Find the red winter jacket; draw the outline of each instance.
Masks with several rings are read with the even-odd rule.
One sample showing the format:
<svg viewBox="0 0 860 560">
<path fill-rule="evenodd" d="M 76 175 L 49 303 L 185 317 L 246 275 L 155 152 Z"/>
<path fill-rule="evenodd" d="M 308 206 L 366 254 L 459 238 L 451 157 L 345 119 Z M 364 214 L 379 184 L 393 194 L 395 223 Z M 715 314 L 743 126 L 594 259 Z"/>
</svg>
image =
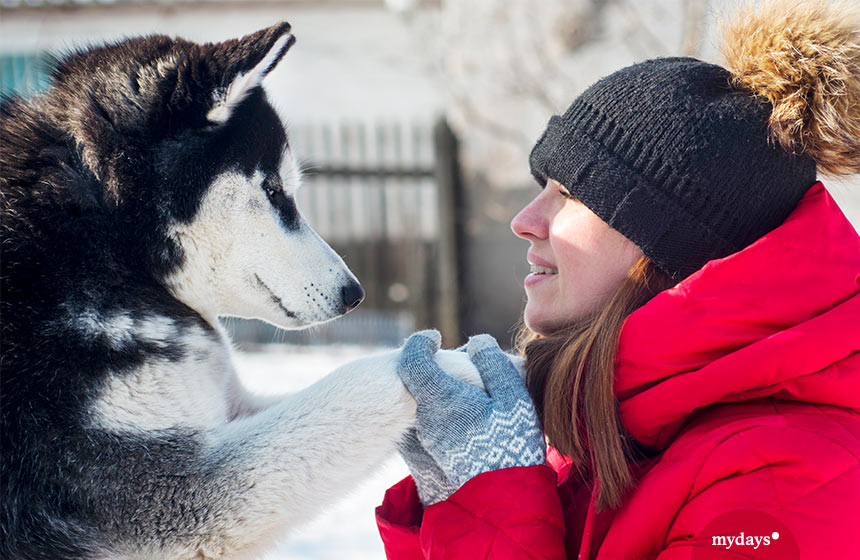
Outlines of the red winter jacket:
<svg viewBox="0 0 860 560">
<path fill-rule="evenodd" d="M 812 187 L 785 223 L 742 251 L 711 262 L 673 288 L 660 294 L 626 320 L 620 339 L 616 381 L 622 424 L 637 441 L 663 451 L 658 456 L 635 465 L 636 483 L 620 509 L 599 513 L 593 507 L 596 484 L 568 477 L 569 463 L 550 449 L 547 466 L 511 468 L 485 473 L 473 478 L 447 500 L 423 510 L 410 477 L 390 489 L 377 512 L 378 525 L 389 559 L 445 558 L 543 558 L 701 560 L 709 558 L 860 559 L 860 238 L 820 182 Z"/>
</svg>

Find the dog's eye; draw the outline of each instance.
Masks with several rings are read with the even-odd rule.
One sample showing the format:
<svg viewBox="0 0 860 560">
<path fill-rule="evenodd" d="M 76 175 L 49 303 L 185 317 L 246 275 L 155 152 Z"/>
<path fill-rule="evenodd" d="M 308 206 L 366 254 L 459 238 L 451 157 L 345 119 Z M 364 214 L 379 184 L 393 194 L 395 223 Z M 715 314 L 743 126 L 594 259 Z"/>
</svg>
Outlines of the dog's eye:
<svg viewBox="0 0 860 560">
<path fill-rule="evenodd" d="M 271 198 L 275 196 L 277 192 L 276 189 L 268 185 L 264 186 L 264 188 L 266 195 L 270 198 Z"/>
</svg>

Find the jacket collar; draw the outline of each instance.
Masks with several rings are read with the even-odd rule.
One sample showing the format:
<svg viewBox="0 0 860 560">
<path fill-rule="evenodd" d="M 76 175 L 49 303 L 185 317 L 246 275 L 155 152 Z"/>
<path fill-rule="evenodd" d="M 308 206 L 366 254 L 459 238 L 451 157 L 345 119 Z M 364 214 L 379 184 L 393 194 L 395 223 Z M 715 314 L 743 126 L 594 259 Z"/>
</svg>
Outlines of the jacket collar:
<svg viewBox="0 0 860 560">
<path fill-rule="evenodd" d="M 860 409 L 860 244 L 860 237 L 820 182 L 812 186 L 785 222 L 740 252 L 710 262 L 676 286 L 661 293 L 627 319 L 620 335 L 615 387 L 622 423 L 632 436 L 647 446 L 665 448 L 693 410 L 715 403 L 740 401 L 769 396 Z"/>
</svg>

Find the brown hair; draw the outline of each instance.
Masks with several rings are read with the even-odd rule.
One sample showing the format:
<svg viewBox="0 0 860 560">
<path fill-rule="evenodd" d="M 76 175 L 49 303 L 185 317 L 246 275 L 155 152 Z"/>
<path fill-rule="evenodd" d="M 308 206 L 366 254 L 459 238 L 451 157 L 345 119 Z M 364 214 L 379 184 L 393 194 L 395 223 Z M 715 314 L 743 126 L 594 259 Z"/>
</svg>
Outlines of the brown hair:
<svg viewBox="0 0 860 560">
<path fill-rule="evenodd" d="M 628 463 L 633 457 L 633 451 L 619 421 L 614 388 L 614 369 L 620 332 L 626 318 L 660 292 L 676 283 L 646 257 L 642 257 L 634 266 L 608 303 L 589 316 L 561 328 L 546 336 L 537 335 L 524 326 L 518 334 L 516 347 L 527 359 L 526 381 L 550 444 L 563 454 L 571 457 L 581 476 L 587 478 L 597 475 L 601 481 L 596 506 L 600 510 L 619 506 L 632 481 Z"/>
</svg>

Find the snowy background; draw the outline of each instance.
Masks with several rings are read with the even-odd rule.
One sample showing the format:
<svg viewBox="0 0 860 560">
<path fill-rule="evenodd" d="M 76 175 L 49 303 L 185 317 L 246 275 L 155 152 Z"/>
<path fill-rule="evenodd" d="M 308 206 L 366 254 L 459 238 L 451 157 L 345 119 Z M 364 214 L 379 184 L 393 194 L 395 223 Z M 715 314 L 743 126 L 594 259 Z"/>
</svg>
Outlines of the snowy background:
<svg viewBox="0 0 860 560">
<path fill-rule="evenodd" d="M 248 33 L 285 19 L 291 22 L 299 42 L 265 82 L 271 99 L 291 126 L 291 139 L 301 149 L 301 130 L 322 131 L 361 122 L 373 127 L 382 122 L 429 123 L 443 114 L 457 135 L 466 214 L 461 218 L 466 242 L 460 296 L 467 307 L 460 333 L 491 332 L 503 341 L 521 312 L 526 243 L 510 234 L 509 220 L 536 192 L 527 164 L 528 152 L 551 114 L 561 111 L 593 80 L 628 64 L 656 56 L 688 55 L 717 62 L 716 20 L 721 12 L 732 8 L 735 0 L 540 0 L 271 0 L 0 0 L 0 91 L 5 91 L 4 80 L 48 53 L 136 34 L 163 33 L 200 41 L 216 41 Z M 384 559 L 373 510 L 381 502 L 385 489 L 408 473 L 404 463 L 395 455 L 369 480 L 303 527 L 296 528 L 264 560 L 309 559 Z M 293 392 L 313 383 L 340 365 L 390 348 L 359 346 L 305 346 L 266 344 L 237 352 L 237 366 L 246 385 L 265 394 Z M 826 186 L 860 230 L 860 175 L 841 182 L 825 180 Z M 370 332 L 359 319 L 372 313 L 367 304 L 333 325 Z M 406 318 L 389 340 L 396 340 L 415 327 Z M 319 342 L 328 332 L 320 328 L 311 334 Z M 309 147 L 298 155 L 316 160 Z M 486 290 L 486 278 L 494 278 L 493 290 Z M 386 284 L 378 292 L 394 294 Z M 281 332 L 270 340 L 285 340 Z"/>
<path fill-rule="evenodd" d="M 381 541 L 376 528 L 374 508 L 381 503 L 385 490 L 408 474 L 407 467 L 396 454 L 374 476 L 308 524 L 285 534 L 284 544 L 261 558 L 268 560 L 376 560 L 385 558 Z M 236 352 L 236 364 L 243 381 L 251 390 L 264 394 L 291 393 L 306 387 L 341 365 L 360 358 L 390 350 L 386 347 L 348 346 L 333 345 L 321 346 L 301 346 L 273 344 L 258 347 L 253 351 Z"/>
</svg>

